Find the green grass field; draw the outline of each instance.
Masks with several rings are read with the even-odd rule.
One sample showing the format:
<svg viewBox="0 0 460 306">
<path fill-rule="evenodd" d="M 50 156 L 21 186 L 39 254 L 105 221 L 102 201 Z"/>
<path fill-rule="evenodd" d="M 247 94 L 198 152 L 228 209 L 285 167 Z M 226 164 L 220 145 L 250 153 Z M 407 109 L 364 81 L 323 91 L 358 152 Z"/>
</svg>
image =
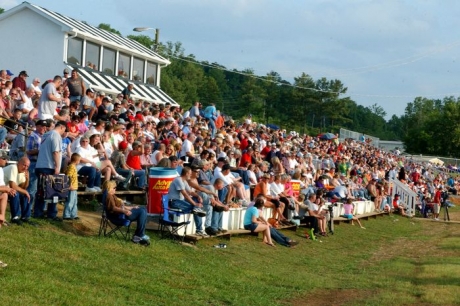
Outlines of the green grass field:
<svg viewBox="0 0 460 306">
<path fill-rule="evenodd" d="M 42 221 L 40 228 L 11 226 L 0 230 L 0 260 L 8 263 L 8 267 L 0 270 L 0 294 L 3 305 L 238 305 L 454 305 L 460 303 L 460 225 L 405 218 L 393 215 L 365 221 L 366 230 L 347 224 L 336 225 L 336 234 L 322 239 L 320 243 L 303 238 L 304 229 L 300 228 L 297 232 L 285 231 L 287 235 L 301 242 L 297 247 L 291 249 L 283 247 L 271 248 L 262 244 L 260 237 L 246 236 L 232 237 L 227 243 L 228 249 L 216 249 L 211 246 L 221 241 L 214 239 L 201 240 L 195 247 L 178 245 L 168 240 L 160 240 L 155 232 L 149 232 L 153 244 L 147 248 L 111 238 L 97 238 L 95 224 L 84 220 L 78 224 L 54 224 Z M 83 232 L 91 235 L 86 236 L 78 234 Z"/>
</svg>

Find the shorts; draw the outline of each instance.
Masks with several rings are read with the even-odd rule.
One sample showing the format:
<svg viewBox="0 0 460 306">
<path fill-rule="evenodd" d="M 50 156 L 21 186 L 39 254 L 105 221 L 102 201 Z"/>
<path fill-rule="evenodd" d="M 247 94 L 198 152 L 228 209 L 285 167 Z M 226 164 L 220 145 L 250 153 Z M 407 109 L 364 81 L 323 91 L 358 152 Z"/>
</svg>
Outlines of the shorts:
<svg viewBox="0 0 460 306">
<path fill-rule="evenodd" d="M 438 203 L 435 203 L 433 206 L 433 213 L 438 214 L 440 213 L 440 206 L 442 206 Z"/>
<path fill-rule="evenodd" d="M 254 232 L 258 225 L 257 223 L 250 223 L 252 224 L 244 225 L 244 229 L 249 230 L 252 232 Z"/>
<path fill-rule="evenodd" d="M 351 214 L 344 214 L 346 215 L 342 215 L 349 220 L 352 220 L 353 219 L 353 215 Z"/>
</svg>

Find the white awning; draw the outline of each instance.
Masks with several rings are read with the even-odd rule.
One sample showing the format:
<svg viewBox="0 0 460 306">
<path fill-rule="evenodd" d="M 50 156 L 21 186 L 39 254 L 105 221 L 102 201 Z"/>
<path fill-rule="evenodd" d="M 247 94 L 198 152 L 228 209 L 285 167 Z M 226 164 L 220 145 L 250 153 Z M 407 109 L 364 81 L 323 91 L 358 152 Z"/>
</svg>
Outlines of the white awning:
<svg viewBox="0 0 460 306">
<path fill-rule="evenodd" d="M 111 94 L 116 95 L 122 92 L 127 87 L 130 82 L 134 84 L 131 97 L 135 99 L 140 99 L 151 102 L 164 104 L 168 101 L 171 105 L 178 106 L 180 105 L 176 102 L 158 87 L 153 85 L 130 81 L 126 79 L 114 76 L 104 74 L 98 71 L 82 68 L 83 67 L 68 66 L 70 70 L 77 69 L 78 73 L 89 86 L 96 91 L 103 91 L 107 94 Z"/>
</svg>

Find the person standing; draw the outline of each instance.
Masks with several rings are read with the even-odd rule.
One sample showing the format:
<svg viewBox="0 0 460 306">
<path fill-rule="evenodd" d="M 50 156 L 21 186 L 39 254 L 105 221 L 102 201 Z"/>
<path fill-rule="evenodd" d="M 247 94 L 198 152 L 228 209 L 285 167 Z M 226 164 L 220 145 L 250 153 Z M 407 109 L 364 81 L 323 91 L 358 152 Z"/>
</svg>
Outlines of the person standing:
<svg viewBox="0 0 460 306">
<path fill-rule="evenodd" d="M 65 171 L 66 174 L 69 178 L 70 185 L 69 190 L 69 195 L 66 201 L 64 206 L 63 217 L 64 220 L 78 220 L 79 218 L 77 215 L 77 205 L 78 175 L 76 166 L 80 163 L 81 156 L 77 153 L 73 153 L 71 157 L 70 162 Z"/>
<path fill-rule="evenodd" d="M 34 207 L 35 201 L 35 196 L 37 192 L 37 184 L 38 178 L 35 174 L 35 171 L 37 159 L 43 134 L 47 132 L 48 122 L 45 120 L 38 120 L 35 125 L 35 131 L 32 132 L 28 138 L 27 142 L 26 149 L 27 156 L 30 162 L 29 171 L 29 184 L 27 190 L 30 196 L 30 207 Z"/>
<path fill-rule="evenodd" d="M 62 84 L 62 77 L 58 75 L 54 77 L 53 81 L 48 83 L 45 87 L 39 101 L 38 108 L 38 115 L 39 119 L 43 120 L 50 119 L 54 119 L 54 116 L 57 115 L 56 108 L 57 110 L 58 102 L 62 101 L 61 95 L 57 92 L 57 88 Z"/>
<path fill-rule="evenodd" d="M 41 186 L 46 174 L 47 175 L 56 175 L 60 173 L 61 164 L 62 158 L 61 158 L 62 136 L 67 130 L 67 125 L 65 121 L 59 121 L 55 124 L 55 128 L 43 135 L 37 160 L 35 171 L 38 178 L 38 186 Z M 45 205 L 44 190 L 40 189 L 36 201 L 34 209 L 34 218 L 43 218 Z M 56 203 L 51 202 L 48 204 L 47 215 L 48 218 L 54 221 L 63 221 L 57 217 L 57 210 Z"/>
<path fill-rule="evenodd" d="M 81 101 L 86 91 L 85 85 L 83 80 L 78 74 L 78 72 L 76 69 L 72 70 L 71 77 L 66 79 L 65 84 L 68 87 L 70 95 L 69 98 L 71 102 L 76 101 Z M 66 72 L 64 69 L 64 73 Z"/>
</svg>

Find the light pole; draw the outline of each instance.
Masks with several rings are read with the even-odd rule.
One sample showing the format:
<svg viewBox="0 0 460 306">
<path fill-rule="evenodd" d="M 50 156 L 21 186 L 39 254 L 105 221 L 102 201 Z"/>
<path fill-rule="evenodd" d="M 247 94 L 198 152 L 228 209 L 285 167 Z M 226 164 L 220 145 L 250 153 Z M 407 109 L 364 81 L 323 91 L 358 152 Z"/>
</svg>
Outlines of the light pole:
<svg viewBox="0 0 460 306">
<path fill-rule="evenodd" d="M 160 30 L 158 28 L 142 27 L 135 27 L 133 30 L 133 31 L 140 32 L 151 30 L 155 30 L 155 37 L 154 46 L 153 50 L 156 52 L 158 47 L 159 41 L 159 34 Z"/>
</svg>

